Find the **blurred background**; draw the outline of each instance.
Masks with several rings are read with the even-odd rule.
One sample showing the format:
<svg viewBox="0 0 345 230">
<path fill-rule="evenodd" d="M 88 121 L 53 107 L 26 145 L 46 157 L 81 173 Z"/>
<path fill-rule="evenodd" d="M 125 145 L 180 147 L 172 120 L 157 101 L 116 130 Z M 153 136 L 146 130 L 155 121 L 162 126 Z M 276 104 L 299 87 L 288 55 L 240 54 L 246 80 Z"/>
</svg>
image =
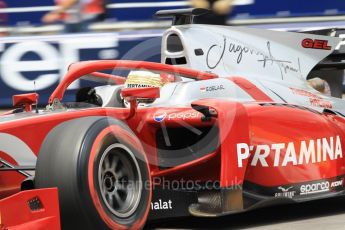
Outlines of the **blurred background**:
<svg viewBox="0 0 345 230">
<path fill-rule="evenodd" d="M 99 59 L 133 59 L 160 62 L 160 38 L 164 30 L 170 26 L 171 21 L 157 20 L 153 16 L 157 10 L 196 7 L 213 8 L 214 14 L 213 24 L 228 24 L 234 26 L 243 26 L 288 31 L 295 31 L 326 28 L 345 28 L 345 0 L 295 0 L 283 1 L 261 0 L 183 0 L 169 1 L 147 0 L 54 0 L 37 1 L 21 0 L 0 0 L 0 107 L 10 107 L 12 103 L 12 95 L 31 92 L 35 90 L 40 94 L 40 104 L 46 104 L 49 95 L 59 82 L 71 63 L 84 60 Z M 343 85 L 342 79 L 338 85 Z"/>
</svg>

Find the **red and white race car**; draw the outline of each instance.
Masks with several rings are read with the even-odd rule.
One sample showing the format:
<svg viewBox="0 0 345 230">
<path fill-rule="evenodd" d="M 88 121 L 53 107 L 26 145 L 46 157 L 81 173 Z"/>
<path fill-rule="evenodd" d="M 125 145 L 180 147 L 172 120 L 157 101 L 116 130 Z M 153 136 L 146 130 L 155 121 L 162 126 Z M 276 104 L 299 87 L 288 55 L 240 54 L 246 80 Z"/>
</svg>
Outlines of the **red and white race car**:
<svg viewBox="0 0 345 230">
<path fill-rule="evenodd" d="M 139 61 L 88 61 L 71 65 L 65 77 L 51 95 L 47 107 L 43 110 L 36 109 L 38 94 L 14 95 L 13 102 L 16 109 L 0 117 L 0 227 L 6 229 L 126 229 L 141 229 L 148 220 L 182 216 L 215 217 L 275 204 L 301 202 L 344 195 L 345 160 L 343 150 L 345 146 L 345 102 L 322 94 L 310 87 L 306 79 L 311 72 L 323 68 L 341 68 L 343 64 L 321 62 L 325 57 L 331 58 L 341 40 L 337 38 L 309 34 L 280 32 L 232 27 L 185 24 L 204 12 L 199 10 L 161 11 L 160 16 L 174 16 L 175 25 L 164 33 L 162 47 L 162 64 Z M 76 93 L 76 101 L 64 100 L 64 93 L 72 83 L 82 79 L 96 81 L 99 85 L 82 89 Z"/>
</svg>

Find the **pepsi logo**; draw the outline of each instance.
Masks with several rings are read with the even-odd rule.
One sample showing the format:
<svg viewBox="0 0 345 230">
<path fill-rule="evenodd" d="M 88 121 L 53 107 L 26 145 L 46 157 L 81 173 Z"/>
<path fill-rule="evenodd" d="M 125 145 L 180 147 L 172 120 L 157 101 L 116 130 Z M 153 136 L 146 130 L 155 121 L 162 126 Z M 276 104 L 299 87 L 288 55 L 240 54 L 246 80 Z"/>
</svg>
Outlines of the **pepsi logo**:
<svg viewBox="0 0 345 230">
<path fill-rule="evenodd" d="M 165 118 L 167 115 L 167 113 L 158 113 L 154 115 L 154 121 L 158 122 L 162 122 Z"/>
</svg>

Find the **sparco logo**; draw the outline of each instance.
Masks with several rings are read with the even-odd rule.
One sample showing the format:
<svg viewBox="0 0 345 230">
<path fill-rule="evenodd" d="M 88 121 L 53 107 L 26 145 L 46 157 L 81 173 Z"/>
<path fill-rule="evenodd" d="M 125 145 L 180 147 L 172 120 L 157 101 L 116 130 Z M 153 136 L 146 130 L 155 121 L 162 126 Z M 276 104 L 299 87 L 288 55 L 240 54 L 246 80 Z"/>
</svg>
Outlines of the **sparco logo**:
<svg viewBox="0 0 345 230">
<path fill-rule="evenodd" d="M 309 184 L 303 185 L 300 188 L 300 195 L 304 195 L 317 193 L 326 192 L 330 191 L 332 188 L 338 187 L 343 185 L 343 179 L 335 181 L 332 182 L 326 181 Z"/>
<path fill-rule="evenodd" d="M 325 192 L 329 191 L 330 185 L 328 181 L 324 181 L 326 182 L 321 182 L 312 184 L 302 185 L 300 189 L 300 195 L 303 195 L 317 193 Z"/>
</svg>

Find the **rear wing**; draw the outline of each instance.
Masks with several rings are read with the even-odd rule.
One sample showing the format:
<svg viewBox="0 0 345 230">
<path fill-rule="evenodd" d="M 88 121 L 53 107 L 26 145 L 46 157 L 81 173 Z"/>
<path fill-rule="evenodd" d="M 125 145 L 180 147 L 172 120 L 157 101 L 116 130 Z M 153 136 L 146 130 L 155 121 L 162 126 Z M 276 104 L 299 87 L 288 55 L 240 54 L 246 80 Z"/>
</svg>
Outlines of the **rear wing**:
<svg viewBox="0 0 345 230">
<path fill-rule="evenodd" d="M 341 70 L 345 69 L 345 28 L 333 28 L 329 29 L 316 30 L 308 31 L 301 31 L 301 33 L 306 33 L 310 34 L 323 35 L 342 38 L 343 39 L 331 54 L 324 59 L 318 64 L 315 66 L 313 70 L 334 70 L 336 69 Z"/>
<path fill-rule="evenodd" d="M 157 12 L 156 11 L 155 17 L 160 18 L 172 18 L 172 26 L 179 25 L 194 24 L 194 18 L 198 16 L 204 15 L 210 13 L 211 11 L 207 9 L 197 8 L 189 8 L 187 9 L 181 9 L 165 10 L 161 10 Z"/>
</svg>

